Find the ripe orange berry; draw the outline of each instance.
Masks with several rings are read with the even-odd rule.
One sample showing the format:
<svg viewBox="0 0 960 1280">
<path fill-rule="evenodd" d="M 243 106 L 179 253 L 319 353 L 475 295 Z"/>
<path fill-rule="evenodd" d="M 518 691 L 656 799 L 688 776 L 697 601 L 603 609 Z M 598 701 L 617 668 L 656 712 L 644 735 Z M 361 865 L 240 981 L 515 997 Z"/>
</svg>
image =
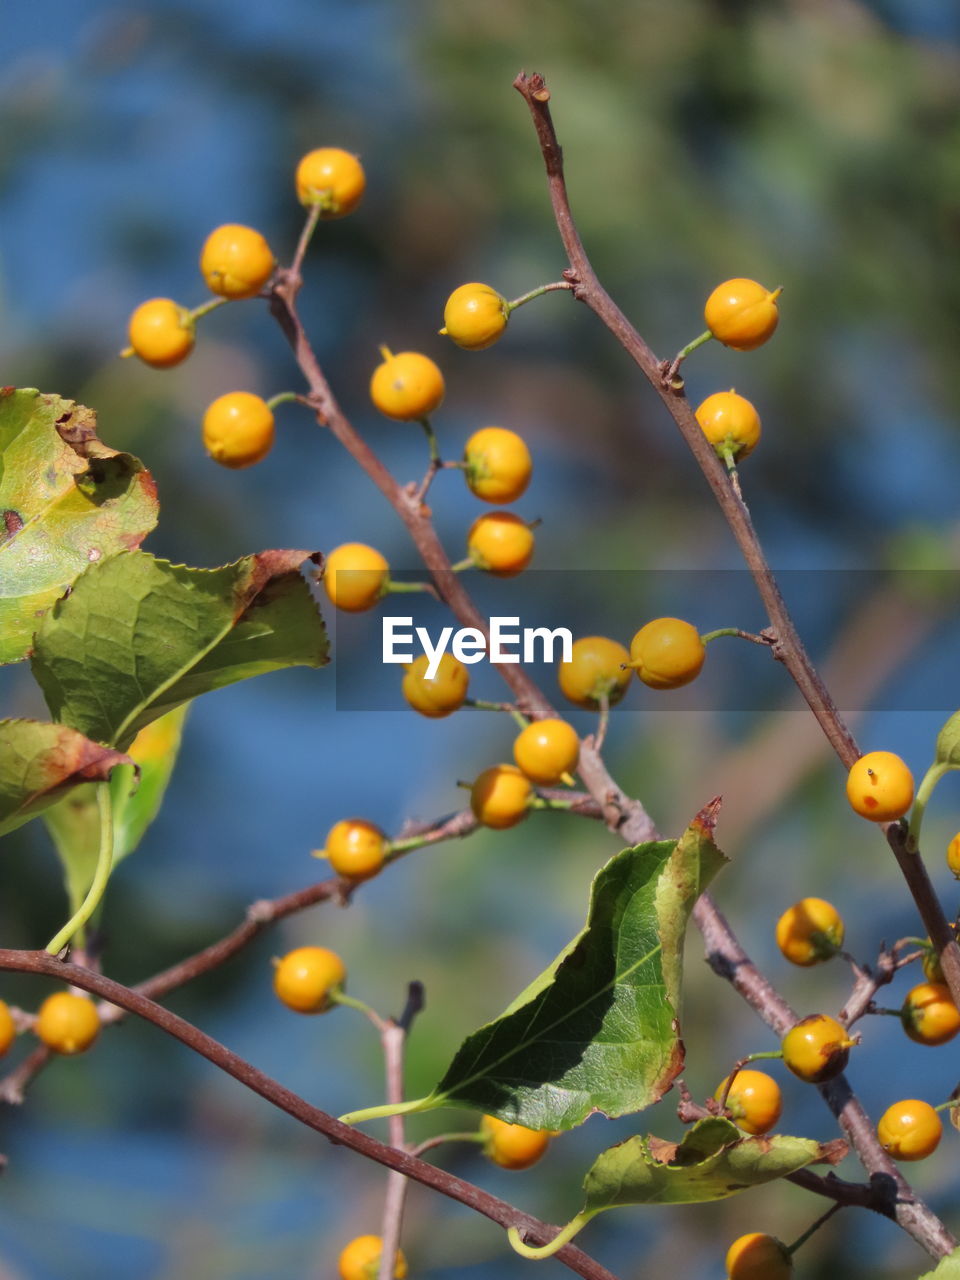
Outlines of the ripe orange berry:
<svg viewBox="0 0 960 1280">
<path fill-rule="evenodd" d="M 295 180 L 298 199 L 305 206 L 320 205 L 320 217 L 327 221 L 348 215 L 357 207 L 365 191 L 366 181 L 364 170 L 357 156 L 338 148 L 319 148 L 304 155 L 297 166 Z"/>
<path fill-rule="evenodd" d="M 571 725 L 561 719 L 549 718 L 531 723 L 523 729 L 515 740 L 513 750 L 515 762 L 525 775 L 538 785 L 552 785 L 562 780 L 574 770 L 578 762 L 580 745 L 577 733 Z"/>
<path fill-rule="evenodd" d="M 168 298 L 153 298 L 142 303 L 134 311 L 129 319 L 128 338 L 133 351 L 141 360 L 155 368 L 169 368 L 183 361 L 191 352 L 195 344 L 195 326 L 190 311 Z"/>
<path fill-rule="evenodd" d="M 630 645 L 630 665 L 642 682 L 653 689 L 674 689 L 689 683 L 699 675 L 705 661 L 705 647 L 696 629 L 690 623 L 675 618 L 666 617 L 653 620 L 636 632 Z"/>
<path fill-rule="evenodd" d="M 429 679 L 426 673 L 430 662 L 426 654 L 419 656 L 406 670 L 402 683 L 403 696 L 413 709 L 430 718 L 441 718 L 451 714 L 462 705 L 467 696 L 469 677 L 466 667 L 449 653 L 444 653 L 441 657 L 434 677 Z"/>
<path fill-rule="evenodd" d="M 45 999 L 38 1012 L 34 1028 L 35 1033 L 48 1049 L 62 1055 L 72 1055 L 82 1053 L 94 1043 L 100 1031 L 100 1021 L 95 1004 L 88 997 L 70 992 L 58 992 Z"/>
<path fill-rule="evenodd" d="M 954 1038 L 960 1030 L 960 1011 L 953 1001 L 948 986 L 940 983 L 925 982 L 915 986 L 908 992 L 900 1011 L 901 1020 L 906 1034 L 917 1043 L 934 1046 L 943 1044 Z"/>
<path fill-rule="evenodd" d="M 898 755 L 887 751 L 874 751 L 862 756 L 850 769 L 846 785 L 847 798 L 855 812 L 872 821 L 884 822 L 901 818 L 913 804 L 914 782 L 910 770 Z"/>
<path fill-rule="evenodd" d="M 347 612 L 362 612 L 372 608 L 385 593 L 389 580 L 389 564 L 379 551 L 363 543 L 346 543 L 337 547 L 326 556 L 323 573 L 323 583 L 327 596 L 335 607 Z"/>
<path fill-rule="evenodd" d="M 214 230 L 208 237 L 201 252 L 200 268 L 206 282 L 212 293 L 232 299 L 240 299 L 256 296 L 271 277 L 276 266 L 275 258 L 267 242 L 260 232 L 240 224 L 224 224 Z"/>
<path fill-rule="evenodd" d="M 895 1159 L 903 1161 L 923 1160 L 936 1149 L 942 1136 L 942 1123 L 936 1110 L 923 1100 L 910 1099 L 894 1103 L 884 1113 L 877 1124 L 877 1134 L 883 1148 Z"/>
<path fill-rule="evenodd" d="M 761 436 L 761 419 L 752 403 L 732 390 L 715 393 L 705 399 L 697 408 L 695 416 L 704 433 L 719 455 L 724 458 L 728 455 L 737 460 L 744 458 L 753 451 Z"/>
<path fill-rule="evenodd" d="M 475 520 L 468 533 L 467 546 L 470 555 L 477 566 L 495 576 L 504 578 L 518 575 L 528 566 L 534 553 L 535 541 L 533 530 L 519 517 L 509 511 L 496 511 L 480 516 Z"/>
<path fill-rule="evenodd" d="M 739 1128 L 752 1135 L 763 1134 L 772 1129 L 779 1119 L 782 1111 L 782 1095 L 777 1082 L 766 1073 L 750 1069 L 741 1069 L 736 1074 L 728 1092 L 725 1106 Z M 718 1087 L 714 1095 L 717 1100 L 721 1098 L 726 1085 L 726 1078 Z"/>
<path fill-rule="evenodd" d="M 558 680 L 563 694 L 576 705 L 594 710 L 599 707 L 601 697 L 605 693 L 611 706 L 620 701 L 626 693 L 631 678 L 630 655 L 624 647 L 616 641 L 600 636 L 589 636 L 575 641 L 571 647 L 571 661 L 559 663 Z"/>
<path fill-rule="evenodd" d="M 394 355 L 383 347 L 383 362 L 374 370 L 370 385 L 370 394 L 375 407 L 387 417 L 405 421 L 423 419 L 436 409 L 443 400 L 445 389 L 444 378 L 438 366 L 425 355 L 415 352 L 402 352 Z"/>
<path fill-rule="evenodd" d="M 345 966 L 337 954 L 325 947 L 305 946 L 293 950 L 276 962 L 273 981 L 275 993 L 282 1003 L 292 1010 L 306 1014 L 322 1013 L 330 1007 L 329 994 L 331 989 L 342 985 L 346 976 Z"/>
<path fill-rule="evenodd" d="M 274 443 L 275 433 L 274 415 L 264 400 L 255 394 L 244 392 L 233 392 L 221 396 L 210 404 L 204 415 L 202 427 L 204 445 L 209 455 L 218 463 L 232 469 L 241 469 L 258 463 L 268 454 Z"/>
<path fill-rule="evenodd" d="M 948 843 L 946 854 L 946 859 L 947 865 L 956 878 L 960 879 L 960 832 Z"/>
<path fill-rule="evenodd" d="M 464 454 L 465 474 L 468 486 L 475 496 L 490 503 L 510 503 L 520 497 L 528 487 L 532 472 L 532 460 L 525 441 L 517 433 L 501 427 L 491 426 L 477 430 L 467 441 Z"/>
<path fill-rule="evenodd" d="M 725 345 L 738 350 L 752 350 L 766 342 L 774 334 L 779 318 L 777 302 L 781 289 L 770 291 L 756 281 L 743 278 L 735 278 L 724 282 L 713 290 L 707 301 L 704 314 L 707 327 L 715 338 Z"/>
<path fill-rule="evenodd" d="M 448 297 L 444 312 L 444 326 L 439 332 L 448 336 L 459 346 L 468 350 L 479 350 L 488 347 L 497 341 L 505 330 L 509 319 L 508 301 L 490 286 L 480 283 L 469 283 L 460 286 Z"/>
<path fill-rule="evenodd" d="M 472 811 L 480 824 L 496 829 L 505 829 L 515 825 L 526 816 L 533 792 L 530 780 L 513 764 L 499 764 L 485 770 L 477 777 L 471 789 L 470 802 Z"/>
<path fill-rule="evenodd" d="M 362 1235 L 351 1241 L 340 1253 L 338 1263 L 338 1270 L 341 1280 L 376 1280 L 382 1251 L 382 1237 L 375 1235 Z M 402 1251 L 398 1251 L 394 1272 L 395 1280 L 404 1280 L 408 1273 L 407 1263 Z"/>
<path fill-rule="evenodd" d="M 530 1167 L 542 1157 L 548 1147 L 551 1136 L 551 1131 L 530 1129 L 522 1125 L 509 1123 L 490 1115 L 483 1115 L 480 1127 L 485 1136 L 484 1152 L 492 1162 L 505 1169 L 520 1170 Z"/>
<path fill-rule="evenodd" d="M 17 1034 L 17 1029 L 9 1007 L 4 1001 L 0 1001 L 0 1056 L 7 1053 L 14 1042 Z"/>
<path fill-rule="evenodd" d="M 776 926 L 776 941 L 781 952 L 788 961 L 799 966 L 807 967 L 829 959 L 839 951 L 844 941 L 844 925 L 841 917 L 832 904 L 820 898 L 810 897 L 797 902 L 781 915 Z"/>
<path fill-rule="evenodd" d="M 727 1280 L 789 1280 L 793 1272 L 792 1259 L 785 1246 L 774 1237 L 763 1233 L 749 1233 L 735 1240 L 728 1250 L 725 1261 Z"/>
<path fill-rule="evenodd" d="M 343 819 L 336 823 L 328 833 L 324 849 L 316 856 L 326 856 L 337 874 L 356 880 L 366 880 L 377 874 L 383 865 L 388 843 L 385 833 L 376 825 L 362 819 Z"/>
<path fill-rule="evenodd" d="M 853 1043 L 844 1027 L 830 1016 L 820 1014 L 806 1017 L 789 1030 L 782 1040 L 782 1049 L 785 1065 L 799 1078 L 810 1083 L 821 1083 L 832 1078 L 844 1070 L 849 1056 L 849 1049 Z"/>
</svg>

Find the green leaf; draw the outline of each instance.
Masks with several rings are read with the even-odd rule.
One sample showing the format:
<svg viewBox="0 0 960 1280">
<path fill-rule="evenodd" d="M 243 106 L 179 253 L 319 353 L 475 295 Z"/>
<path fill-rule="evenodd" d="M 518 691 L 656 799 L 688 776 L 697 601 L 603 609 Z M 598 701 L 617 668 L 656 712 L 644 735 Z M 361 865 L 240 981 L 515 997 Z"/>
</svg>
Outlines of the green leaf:
<svg viewBox="0 0 960 1280">
<path fill-rule="evenodd" d="M 156 522 L 157 506 L 155 481 L 135 457 L 109 449 L 95 437 L 96 415 L 72 401 L 26 389 L 1 388 L 0 397 L 0 663 L 17 662 L 28 656 L 40 617 L 61 597 L 68 586 L 91 564 L 122 550 L 136 548 Z"/>
<path fill-rule="evenodd" d="M 952 715 L 944 725 L 937 738 L 936 747 L 936 763 L 951 768 L 960 768 L 960 710 Z"/>
<path fill-rule="evenodd" d="M 594 881 L 586 927 L 498 1019 L 466 1038 L 441 1082 L 423 1106 L 455 1105 L 473 1108 L 531 1128 L 562 1130 L 575 1126 L 597 1111 L 613 1117 L 643 1109 L 661 1098 L 683 1067 L 683 1048 L 679 1032 L 682 945 L 687 919 L 696 899 L 725 860 L 711 840 L 713 810 L 697 819 L 679 841 L 653 842 L 620 852 L 599 873 Z"/>
<path fill-rule="evenodd" d="M 67 726 L 29 720 L 0 720 L 0 834 L 14 830 L 44 809 L 55 804 L 72 788 L 80 788 L 81 784 L 106 780 L 119 765 L 129 765 L 129 757 L 92 741 Z"/>
<path fill-rule="evenodd" d="M 960 1248 L 949 1255 L 943 1258 L 934 1270 L 924 1273 L 917 1280 L 960 1280 Z"/>
<path fill-rule="evenodd" d="M 72 592 L 46 615 L 37 634 L 32 667 L 53 716 L 97 740 L 125 748 L 145 725 L 198 695 L 259 674 L 296 665 L 322 666 L 330 659 L 326 630 L 299 566 L 313 555 L 304 551 L 266 551 L 212 571 L 172 565 L 140 551 L 122 553 L 91 566 L 76 580 Z"/>
<path fill-rule="evenodd" d="M 186 705 L 166 714 L 140 731 L 129 749 L 129 757 L 140 770 L 131 765 L 120 766 L 112 773 L 110 790 L 114 839 L 113 866 L 134 851 L 158 812 L 179 751 L 183 723 L 188 709 Z M 68 897 L 74 911 L 82 902 L 93 881 L 99 850 L 100 823 L 96 789 L 93 785 L 78 787 L 65 798 L 45 812 L 44 819 L 64 867 Z"/>
</svg>

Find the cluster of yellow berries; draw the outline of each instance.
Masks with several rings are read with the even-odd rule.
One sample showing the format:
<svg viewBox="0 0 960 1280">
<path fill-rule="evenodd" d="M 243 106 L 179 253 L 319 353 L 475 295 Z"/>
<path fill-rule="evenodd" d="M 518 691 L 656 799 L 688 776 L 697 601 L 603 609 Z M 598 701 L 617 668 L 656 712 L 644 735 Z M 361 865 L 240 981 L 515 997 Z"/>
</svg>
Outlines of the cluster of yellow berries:
<svg viewBox="0 0 960 1280">
<path fill-rule="evenodd" d="M 44 1000 L 31 1024 L 31 1029 L 45 1047 L 52 1052 L 66 1056 L 80 1054 L 89 1048 L 98 1037 L 101 1025 L 96 1006 L 88 996 L 68 991 L 53 993 Z M 17 1024 L 8 1005 L 0 1000 L 0 1056 L 7 1053 L 14 1043 L 18 1032 Z"/>
</svg>

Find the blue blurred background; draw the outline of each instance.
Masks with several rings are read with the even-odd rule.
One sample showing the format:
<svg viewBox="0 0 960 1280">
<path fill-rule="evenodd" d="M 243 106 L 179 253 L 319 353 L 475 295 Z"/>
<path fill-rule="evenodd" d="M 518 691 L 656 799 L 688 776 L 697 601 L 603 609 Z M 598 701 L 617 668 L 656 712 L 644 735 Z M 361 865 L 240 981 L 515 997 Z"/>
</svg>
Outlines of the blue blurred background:
<svg viewBox="0 0 960 1280">
<path fill-rule="evenodd" d="M 44 0 L 6 12 L 0 88 L 0 340 L 2 382 L 60 393 L 97 408 L 102 438 L 143 458 L 157 478 L 163 511 L 149 551 L 202 566 L 268 547 L 375 543 L 397 567 L 416 567 L 402 527 L 371 485 L 298 406 L 283 406 L 276 450 L 251 472 L 224 473 L 204 456 L 197 425 L 208 401 L 226 391 L 300 389 L 286 346 L 259 302 L 212 314 L 190 361 L 164 374 L 116 357 L 132 307 L 156 293 L 196 306 L 206 296 L 195 262 L 207 232 L 225 220 L 258 226 L 283 259 L 300 230 L 291 172 L 304 150 L 337 144 L 362 155 L 370 186 L 357 216 L 322 227 L 309 258 L 301 309 L 324 366 L 354 423 L 403 480 L 423 471 L 420 433 L 376 416 L 365 393 L 379 343 L 424 350 L 443 364 L 449 392 L 435 423 L 450 458 L 474 428 L 496 421 L 529 437 L 537 472 L 520 512 L 541 517 L 536 568 L 568 573 L 585 628 L 629 637 L 670 590 L 685 593 L 698 626 L 763 625 L 749 590 L 717 591 L 718 573 L 739 568 L 735 548 L 687 452 L 627 358 L 584 309 L 555 293 L 515 315 L 506 341 L 482 355 L 458 351 L 436 335 L 446 293 L 463 280 L 485 279 L 511 297 L 557 276 L 563 265 L 532 130 L 511 81 L 521 67 L 546 73 L 581 231 L 601 275 L 659 355 L 668 356 L 700 331 L 702 299 L 718 280 L 742 274 L 785 287 L 777 339 L 749 357 L 709 344 L 688 365 L 691 400 L 732 384 L 759 406 L 765 438 L 742 472 L 746 493 L 772 562 L 782 570 L 847 572 L 826 582 L 802 572 L 785 581 L 865 746 L 895 748 L 920 772 L 956 696 L 960 331 L 960 9 L 930 0 L 640 0 L 630 4 L 329 0 L 150 0 L 137 4 Z M 282 1117 L 150 1027 L 129 1022 L 83 1060 L 56 1062 L 2 1119 L 0 1147 L 11 1159 L 0 1197 L 0 1275 L 5 1280 L 289 1280 L 333 1276 L 338 1249 L 356 1233 L 378 1230 L 383 1174 Z M 463 803 L 456 782 L 509 755 L 510 726 L 478 712 L 429 723 L 402 709 L 358 710 L 330 671 L 284 673 L 219 693 L 194 708 L 164 813 L 110 887 L 107 972 L 133 983 L 222 934 L 253 899 L 292 891 L 324 872 L 309 856 L 340 816 L 362 814 L 395 833 L 407 817 L 433 818 Z M 383 1068 L 371 1029 L 346 1009 L 318 1021 L 288 1014 L 271 995 L 269 956 L 308 941 L 336 947 L 349 964 L 351 990 L 385 1012 L 399 1012 L 408 978 L 424 980 L 429 1002 L 409 1046 L 410 1092 L 426 1092 L 465 1033 L 497 1013 L 580 927 L 591 874 L 616 848 L 602 830 L 546 813 L 515 829 L 413 855 L 359 893 L 348 911 L 328 905 L 288 922 L 221 971 L 170 997 L 171 1006 L 334 1115 L 379 1099 Z M 840 1007 L 849 986 L 844 964 L 787 973 L 771 938 L 777 914 L 806 893 L 832 898 L 847 918 L 850 949 L 861 958 L 920 927 L 881 839 L 846 809 L 839 767 L 763 653 L 725 649 L 721 661 L 764 688 L 762 705 L 724 693 L 671 703 L 634 692 L 614 717 L 607 754 L 616 775 L 671 833 L 715 793 L 725 794 L 719 840 L 733 860 L 715 891 L 746 945 L 800 1010 Z M 582 1244 L 626 1280 L 670 1270 L 693 1280 L 720 1277 L 726 1243 L 746 1229 L 798 1236 L 821 1206 L 786 1184 L 708 1207 L 609 1214 L 590 1225 Z M 678 1134 L 671 1098 L 647 1117 L 589 1123 L 556 1143 L 536 1173 L 503 1174 L 468 1149 L 440 1153 L 445 1165 L 554 1222 L 576 1212 L 582 1175 L 599 1150 L 636 1131 Z M 529 1275 L 492 1224 L 414 1187 L 404 1236 L 412 1274 L 469 1280 Z M 772 1047 L 769 1034 L 707 970 L 691 936 L 685 1025 L 690 1089 L 704 1097 L 742 1052 Z M 872 1114 L 905 1094 L 942 1101 L 956 1082 L 956 1053 L 909 1044 L 894 1019 L 869 1019 L 850 1076 Z M 0 911 L 5 946 L 41 946 L 64 916 L 59 867 L 40 823 L 7 839 Z M 805 1247 L 798 1269 L 808 1277 L 913 1277 L 926 1269 L 920 1252 L 886 1221 L 845 1212 Z M 431 493 L 439 529 L 455 560 L 479 506 L 451 473 Z M 952 1132 L 935 1158 L 911 1174 L 955 1226 L 960 1177 Z M 960 823 L 949 780 L 928 816 L 932 871 L 952 913 L 957 897 L 940 851 Z M 783 1074 L 784 1130 L 828 1139 L 835 1131 L 817 1096 Z M 44 714 L 27 671 L 3 672 L 4 715 Z M 42 984 L 9 979 L 3 997 L 35 1009 Z M 409 1123 L 414 1138 L 473 1121 L 438 1114 Z M 371 618 L 331 628 L 345 660 Z M 895 1007 L 916 976 L 911 969 L 884 1000 Z M 505 583 L 502 612 L 513 612 L 523 586 Z"/>
</svg>

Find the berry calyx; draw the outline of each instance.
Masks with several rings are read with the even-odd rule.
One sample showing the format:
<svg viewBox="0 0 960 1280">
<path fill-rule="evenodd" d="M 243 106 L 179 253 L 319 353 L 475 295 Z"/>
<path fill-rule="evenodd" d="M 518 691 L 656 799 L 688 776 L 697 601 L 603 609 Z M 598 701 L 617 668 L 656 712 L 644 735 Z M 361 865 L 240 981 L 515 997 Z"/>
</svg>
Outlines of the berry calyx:
<svg viewBox="0 0 960 1280">
<path fill-rule="evenodd" d="M 936 950 L 927 938 L 921 963 L 925 979 L 929 983 L 946 985 L 942 967 Z"/>
<path fill-rule="evenodd" d="M 16 1025 L 9 1007 L 4 1001 L 0 1001 L 0 1057 L 8 1052 L 15 1040 L 17 1033 Z"/>
<path fill-rule="evenodd" d="M 195 326 L 190 311 L 168 298 L 154 298 L 141 303 L 131 314 L 128 327 L 129 342 L 134 354 L 148 365 L 157 368 L 173 367 L 188 357 L 195 345 Z"/>
<path fill-rule="evenodd" d="M 362 1235 L 354 1239 L 341 1251 L 338 1261 L 338 1272 L 341 1280 L 376 1280 L 382 1252 L 382 1237 L 375 1235 Z M 404 1280 L 408 1273 L 407 1263 L 402 1251 L 398 1250 L 395 1268 L 393 1273 L 395 1280 Z"/>
<path fill-rule="evenodd" d="M 900 1011 L 901 1022 L 908 1037 L 917 1043 L 933 1046 L 944 1044 L 954 1038 L 960 1031 L 960 1011 L 953 1001 L 948 987 L 944 983 L 926 982 L 915 986 L 908 992 Z"/>
<path fill-rule="evenodd" d="M 46 998 L 39 1009 L 34 1026 L 35 1033 L 45 1046 L 53 1052 L 67 1056 L 82 1053 L 94 1043 L 100 1031 L 100 1019 L 95 1005 L 88 997 L 70 992 L 58 992 Z"/>
<path fill-rule="evenodd" d="M 444 326 L 439 332 L 448 336 L 459 346 L 468 350 L 480 350 L 488 347 L 497 341 L 506 329 L 509 317 L 509 306 L 506 299 L 488 285 L 480 283 L 469 283 L 460 286 L 449 296 L 444 311 Z"/>
<path fill-rule="evenodd" d="M 257 395 L 241 391 L 225 394 L 212 402 L 204 413 L 202 428 L 204 445 L 210 457 L 221 465 L 233 469 L 240 469 L 254 465 L 262 460 L 273 446 L 275 435 L 274 415 L 265 401 Z"/>
<path fill-rule="evenodd" d="M 575 769 L 579 757 L 580 741 L 575 729 L 565 721 L 553 717 L 531 723 L 521 731 L 514 742 L 513 753 L 516 764 L 528 778 L 538 785 L 552 785 L 563 780 Z"/>
<path fill-rule="evenodd" d="M 339 956 L 328 948 L 313 946 L 304 946 L 293 950 L 276 962 L 273 981 L 275 993 L 282 1003 L 292 1010 L 305 1014 L 322 1013 L 332 1006 L 328 996 L 331 990 L 342 985 L 346 977 L 346 969 Z"/>
<path fill-rule="evenodd" d="M 892 1105 L 884 1112 L 877 1125 L 878 1138 L 884 1149 L 895 1159 L 902 1161 L 914 1161 L 926 1158 L 936 1149 L 942 1136 L 942 1123 L 935 1109 L 923 1100 L 910 1099 L 900 1101 Z"/>
<path fill-rule="evenodd" d="M 505 1169 L 520 1170 L 530 1167 L 542 1157 L 550 1142 L 551 1132 L 546 1130 L 534 1130 L 518 1124 L 509 1123 L 490 1115 L 483 1115 L 481 1122 L 481 1131 L 485 1135 L 484 1152 L 492 1162 Z"/>
<path fill-rule="evenodd" d="M 630 655 L 624 646 L 613 640 L 602 636 L 590 636 L 579 639 L 572 644 L 570 662 L 560 662 L 558 670 L 558 682 L 565 697 L 575 705 L 594 710 L 599 709 L 601 697 L 605 695 L 611 707 L 623 698 L 631 681 Z"/>
<path fill-rule="evenodd" d="M 467 539 L 468 552 L 477 567 L 495 576 L 504 578 L 518 575 L 528 566 L 534 553 L 535 539 L 532 528 L 519 517 L 509 511 L 497 511 L 479 516 L 470 528 Z"/>
<path fill-rule="evenodd" d="M 752 1135 L 763 1134 L 772 1129 L 779 1119 L 782 1111 L 782 1094 L 776 1081 L 766 1073 L 750 1069 L 741 1069 L 736 1074 L 727 1094 L 725 1107 L 739 1128 Z M 713 1097 L 720 1101 L 727 1083 L 726 1078 L 718 1087 Z"/>
<path fill-rule="evenodd" d="M 726 1254 L 725 1264 L 728 1280 L 789 1280 L 793 1273 L 792 1259 L 785 1246 L 776 1238 L 764 1233 L 749 1233 L 735 1240 Z"/>
<path fill-rule="evenodd" d="M 504 829 L 514 826 L 526 816 L 533 793 L 531 782 L 514 764 L 498 764 L 483 771 L 476 779 L 471 787 L 470 804 L 477 821 L 483 825 L 496 829 Z"/>
<path fill-rule="evenodd" d="M 429 660 L 426 654 L 421 655 L 406 670 L 402 683 L 402 693 L 409 705 L 421 714 L 430 718 L 443 718 L 455 712 L 463 703 L 466 698 L 469 684 L 469 676 L 465 665 L 448 653 L 443 653 L 432 679 L 427 676 Z"/>
<path fill-rule="evenodd" d="M 323 572 L 323 584 L 327 595 L 333 605 L 344 612 L 362 612 L 372 608 L 385 593 L 389 582 L 389 564 L 380 552 L 363 543 L 346 543 L 337 547 L 326 556 Z"/>
<path fill-rule="evenodd" d="M 532 472 L 532 460 L 525 441 L 517 433 L 501 427 L 491 426 L 479 429 L 468 440 L 464 451 L 465 476 L 469 489 L 481 500 L 492 503 L 510 503 L 520 497 L 528 487 Z"/>
<path fill-rule="evenodd" d="M 776 330 L 779 318 L 777 300 L 782 290 L 778 288 L 772 291 L 755 281 L 743 278 L 735 278 L 726 281 L 716 287 L 707 300 L 704 313 L 705 322 L 712 335 L 723 344 L 737 350 L 752 350 L 766 342 Z"/>
<path fill-rule="evenodd" d="M 805 1017 L 786 1033 L 781 1044 L 785 1065 L 799 1078 L 810 1083 L 821 1083 L 841 1073 L 847 1065 L 850 1047 L 855 1043 L 841 1024 L 827 1015 L 819 1014 Z"/>
<path fill-rule="evenodd" d="M 321 219 L 330 220 L 346 216 L 357 207 L 365 191 L 366 181 L 364 170 L 357 156 L 338 148 L 318 148 L 304 155 L 297 166 L 295 180 L 298 199 L 304 206 L 319 206 Z"/>
<path fill-rule="evenodd" d="M 866 754 L 854 763 L 849 772 L 846 785 L 847 798 L 854 811 L 871 821 L 884 822 L 901 818 L 909 809 L 914 799 L 914 783 L 912 774 L 902 759 L 894 753 L 886 751 L 875 751 Z"/>
<path fill-rule="evenodd" d="M 395 355 L 382 347 L 383 362 L 375 369 L 370 382 L 370 395 L 375 407 L 386 416 L 396 420 L 406 421 L 424 419 L 442 403 L 445 392 L 445 381 L 439 368 L 428 356 L 415 352 L 402 352 Z"/>
<path fill-rule="evenodd" d="M 844 938 L 844 923 L 836 909 L 831 903 L 817 897 L 810 897 L 797 902 L 782 914 L 776 925 L 776 942 L 781 952 L 788 961 L 799 966 L 808 967 L 829 959 L 841 949 Z"/>
<path fill-rule="evenodd" d="M 700 674 L 705 658 L 705 647 L 696 629 L 690 623 L 675 618 L 666 617 L 653 620 L 637 631 L 631 642 L 629 664 L 643 683 L 654 689 L 674 689 L 690 683 Z"/>
<path fill-rule="evenodd" d="M 946 862 L 948 867 L 956 878 L 960 879 L 960 832 L 952 838 L 947 847 L 946 854 Z"/>
<path fill-rule="evenodd" d="M 739 460 L 749 455 L 758 444 L 761 434 L 761 419 L 752 403 L 732 390 L 725 392 L 717 392 L 706 398 L 695 411 L 695 416 L 705 435 L 721 458 Z"/>
<path fill-rule="evenodd" d="M 337 874 L 356 880 L 366 880 L 377 874 L 383 865 L 388 843 L 386 835 L 378 826 L 363 819 L 342 819 L 331 828 L 327 836 L 324 849 L 316 856 L 325 856 Z"/>
<path fill-rule="evenodd" d="M 256 296 L 271 277 L 276 266 L 275 258 L 267 242 L 260 232 L 240 224 L 224 224 L 213 231 L 208 237 L 201 252 L 200 269 L 208 286 L 213 293 L 231 299 L 242 299 Z"/>
</svg>

